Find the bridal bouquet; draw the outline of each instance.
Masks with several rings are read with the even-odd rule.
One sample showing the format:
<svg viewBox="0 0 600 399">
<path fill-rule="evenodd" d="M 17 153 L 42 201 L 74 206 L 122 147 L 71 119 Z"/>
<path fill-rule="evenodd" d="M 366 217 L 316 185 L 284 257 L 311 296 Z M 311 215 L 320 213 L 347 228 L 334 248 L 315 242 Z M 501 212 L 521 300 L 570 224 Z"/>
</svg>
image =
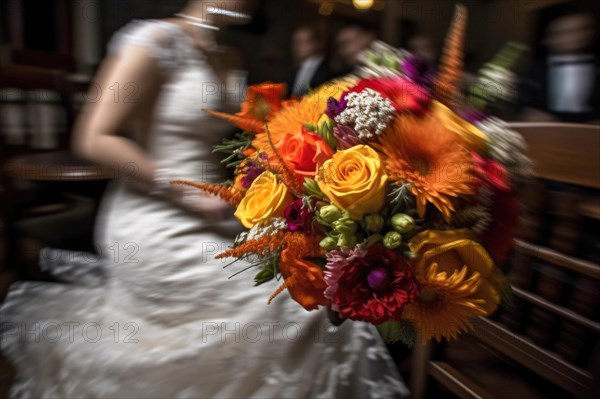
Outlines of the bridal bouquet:
<svg viewBox="0 0 600 399">
<path fill-rule="evenodd" d="M 221 186 L 177 180 L 172 183 L 191 185 L 228 200 L 236 208 L 235 215 L 247 230 L 220 257 L 248 260 L 257 270 L 254 278 L 257 285 L 277 278 L 281 283 L 268 302 L 287 289 L 292 298 L 307 310 L 328 306 L 342 319 L 361 320 L 375 324 L 396 323 L 399 331 L 410 332 L 423 341 L 454 337 L 471 327 L 469 319 L 493 313 L 507 285 L 498 266 L 504 262 L 512 244 L 517 212 L 515 188 L 527 167 L 523 141 L 502 122 L 462 105 L 457 98 L 465 23 L 464 9 L 459 8 L 447 40 L 443 61 L 436 73 L 416 58 L 378 43 L 363 56 L 364 65 L 358 75 L 326 84 L 302 98 L 283 100 L 284 85 L 268 83 L 250 87 L 240 112 L 234 115 L 210 112 L 237 125 L 243 132 L 214 149 L 228 154 L 224 162 L 235 169 L 235 179 Z"/>
</svg>

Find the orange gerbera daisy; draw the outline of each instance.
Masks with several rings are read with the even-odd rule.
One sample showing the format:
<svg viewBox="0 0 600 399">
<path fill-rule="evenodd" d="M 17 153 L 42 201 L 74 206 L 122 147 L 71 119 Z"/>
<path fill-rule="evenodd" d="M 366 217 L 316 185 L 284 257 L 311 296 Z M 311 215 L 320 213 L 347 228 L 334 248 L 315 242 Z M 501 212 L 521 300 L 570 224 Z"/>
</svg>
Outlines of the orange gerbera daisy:
<svg viewBox="0 0 600 399">
<path fill-rule="evenodd" d="M 442 338 L 455 339 L 461 331 L 468 331 L 472 329 L 470 318 L 492 314 L 500 300 L 497 290 L 499 282 L 497 271 L 491 258 L 482 246 L 469 239 L 465 230 L 445 231 L 428 230 L 414 237 L 409 244 L 411 250 L 417 254 L 417 264 L 415 270 L 415 275 L 421 287 L 421 297 L 405 307 L 403 317 L 414 321 L 423 343 L 434 337 L 439 342 Z"/>
<path fill-rule="evenodd" d="M 421 117 L 410 114 L 401 114 L 373 146 L 382 154 L 385 161 L 386 172 L 391 180 L 403 183 L 409 183 L 409 189 L 416 198 L 418 212 L 422 218 L 425 214 L 427 202 L 433 204 L 443 215 L 445 220 L 450 222 L 455 209 L 452 199 L 461 196 L 470 196 L 475 193 L 474 162 L 470 153 L 462 144 L 455 133 L 446 128 L 442 120 L 432 115 Z"/>
<path fill-rule="evenodd" d="M 319 121 L 323 116 L 327 105 L 327 100 L 331 97 L 338 98 L 354 84 L 355 80 L 351 79 L 337 80 L 321 86 L 300 100 L 290 100 L 280 111 L 275 114 L 269 122 L 269 131 L 273 141 L 276 145 L 287 133 L 294 134 L 298 133 L 302 130 L 303 124 L 317 125 Z M 257 134 L 252 144 L 255 149 L 265 152 L 271 153 L 271 149 L 265 129 L 262 132 Z"/>
</svg>

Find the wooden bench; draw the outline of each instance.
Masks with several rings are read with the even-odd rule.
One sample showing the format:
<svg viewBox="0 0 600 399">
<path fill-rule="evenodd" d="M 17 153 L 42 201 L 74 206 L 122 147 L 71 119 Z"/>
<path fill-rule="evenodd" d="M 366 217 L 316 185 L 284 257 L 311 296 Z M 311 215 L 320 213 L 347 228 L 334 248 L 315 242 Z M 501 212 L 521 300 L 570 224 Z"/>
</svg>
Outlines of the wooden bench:
<svg viewBox="0 0 600 399">
<path fill-rule="evenodd" d="M 411 373 L 411 388 L 414 398 L 435 397 L 445 393 L 462 398 L 572 397 L 577 398 L 597 397 L 600 387 L 600 158 L 600 126 L 553 123 L 513 123 L 512 128 L 520 132 L 527 142 L 536 177 L 520 194 L 523 209 L 520 229 L 511 260 L 506 268 L 512 287 L 513 297 L 511 302 L 505 302 L 492 317 L 475 319 L 473 332 L 462 336 L 458 341 L 418 346 L 413 351 Z"/>
</svg>

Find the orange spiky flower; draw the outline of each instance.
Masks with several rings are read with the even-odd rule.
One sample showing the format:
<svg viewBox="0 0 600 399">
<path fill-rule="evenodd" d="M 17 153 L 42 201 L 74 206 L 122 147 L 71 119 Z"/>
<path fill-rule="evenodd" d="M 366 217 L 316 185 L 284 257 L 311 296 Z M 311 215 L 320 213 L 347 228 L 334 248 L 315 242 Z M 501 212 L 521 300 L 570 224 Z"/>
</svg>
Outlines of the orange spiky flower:
<svg viewBox="0 0 600 399">
<path fill-rule="evenodd" d="M 266 169 L 277 175 L 280 180 L 296 197 L 300 197 L 303 193 L 302 188 L 295 173 L 286 165 L 288 164 L 284 164 L 277 162 L 279 163 L 271 163 L 267 165 L 261 165 Z"/>
<path fill-rule="evenodd" d="M 262 131 L 264 122 L 263 121 L 247 117 L 240 116 L 236 114 L 235 115 L 219 112 L 208 110 L 204 110 L 214 116 L 225 120 L 231 123 L 244 131 L 254 133 Z"/>
<path fill-rule="evenodd" d="M 268 299 L 267 304 L 271 304 L 274 299 L 280 294 L 287 289 L 291 288 L 293 285 L 293 276 L 289 278 L 284 280 L 284 281 Z"/>
<path fill-rule="evenodd" d="M 296 232 L 286 234 L 286 246 L 289 250 L 288 254 L 295 258 L 319 257 L 322 253 L 322 250 L 319 244 L 322 238 L 320 235 L 311 235 Z"/>
<path fill-rule="evenodd" d="M 438 78 L 435 85 L 436 99 L 441 102 L 447 105 L 451 105 L 458 92 L 461 78 L 463 71 L 463 55 L 464 39 L 466 31 L 467 15 L 467 9 L 464 5 L 456 4 L 454 18 L 447 36 L 440 65 Z"/>
<path fill-rule="evenodd" d="M 217 196 L 231 204 L 233 206 L 237 206 L 241 201 L 243 197 L 243 193 L 236 190 L 232 188 L 227 185 L 217 184 L 202 183 L 194 182 L 183 180 L 172 180 L 170 183 L 174 185 L 183 185 L 195 188 L 203 191 L 209 194 Z"/>
<path fill-rule="evenodd" d="M 280 249 L 291 249 L 288 253 L 296 258 L 315 257 L 320 256 L 321 251 L 319 244 L 321 237 L 313 235 L 309 235 L 297 232 L 281 232 L 271 235 L 266 235 L 257 239 L 248 240 L 236 247 L 223 252 L 217 255 L 216 259 L 231 257 L 238 258 L 251 254 L 260 255 L 266 255 L 270 253 L 274 253 Z"/>
<path fill-rule="evenodd" d="M 266 255 L 270 253 L 274 253 L 277 249 L 281 248 L 284 244 L 288 233 L 279 232 L 273 235 L 266 235 L 260 238 L 249 240 L 238 246 L 225 251 L 215 256 L 216 259 L 220 259 L 229 257 L 238 258 L 251 254 L 260 255 Z"/>
</svg>

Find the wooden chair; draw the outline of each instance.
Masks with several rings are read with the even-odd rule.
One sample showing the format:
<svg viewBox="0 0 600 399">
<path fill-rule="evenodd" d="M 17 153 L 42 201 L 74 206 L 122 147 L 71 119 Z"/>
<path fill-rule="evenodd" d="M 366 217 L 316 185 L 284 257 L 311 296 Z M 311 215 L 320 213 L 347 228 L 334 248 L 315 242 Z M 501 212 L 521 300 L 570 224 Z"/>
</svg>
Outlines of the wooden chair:
<svg viewBox="0 0 600 399">
<path fill-rule="evenodd" d="M 521 229 L 507 271 L 513 290 L 512 303 L 504 303 L 492 317 L 475 319 L 473 334 L 465 334 L 455 342 L 418 346 L 412 351 L 411 388 L 414 398 L 441 397 L 445 394 L 462 398 L 570 397 L 575 398 L 597 397 L 600 387 L 600 126 L 553 123 L 513 123 L 512 128 L 521 133 L 527 142 L 537 178 L 520 193 L 522 205 Z"/>
<path fill-rule="evenodd" d="M 26 238 L 34 240 L 41 245 L 49 245 L 64 248 L 69 244 L 67 238 L 73 236 L 80 237 L 88 246 L 75 248 L 89 250 L 92 245 L 91 238 L 93 221 L 99 197 L 103 190 L 105 182 L 80 184 L 77 188 L 75 183 L 69 184 L 33 184 L 29 181 L 17 181 L 8 175 L 6 166 L 9 160 L 19 156 L 36 154 L 44 151 L 35 150 L 25 145 L 9 145 L 3 144 L 0 153 L 0 181 L 3 191 L 0 195 L 2 202 L 0 218 L 4 227 L 3 241 L 6 252 L 4 262 L 7 269 L 17 269 L 20 278 L 29 278 L 29 274 L 21 264 L 19 245 L 19 238 Z M 71 130 L 76 116 L 77 106 L 76 94 L 86 92 L 87 84 L 70 81 L 65 71 L 26 66 L 14 65 L 0 68 L 0 87 L 16 88 L 24 90 L 49 90 L 60 94 L 62 108 L 66 117 L 67 134 L 60 135 L 58 150 L 68 150 Z M 21 188 L 14 183 L 21 183 Z M 70 236 L 65 233 L 72 232 Z"/>
</svg>

